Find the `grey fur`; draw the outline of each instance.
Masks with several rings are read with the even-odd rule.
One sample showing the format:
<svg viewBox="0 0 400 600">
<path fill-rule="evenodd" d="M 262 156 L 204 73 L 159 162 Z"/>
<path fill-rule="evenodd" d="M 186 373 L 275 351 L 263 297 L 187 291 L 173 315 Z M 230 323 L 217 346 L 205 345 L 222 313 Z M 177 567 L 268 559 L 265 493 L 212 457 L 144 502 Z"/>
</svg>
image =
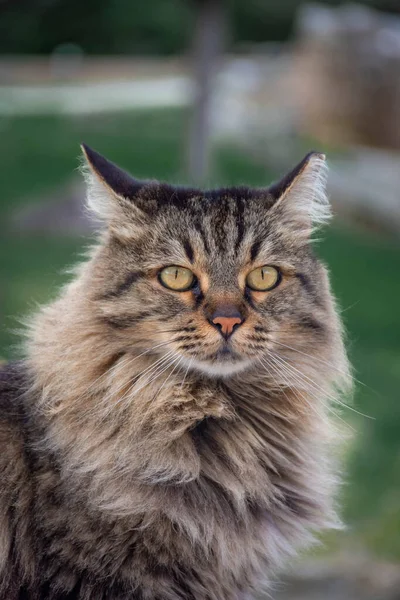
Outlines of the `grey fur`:
<svg viewBox="0 0 400 600">
<path fill-rule="evenodd" d="M 338 480 L 335 453 L 338 437 L 330 415 L 332 402 L 350 383 L 339 322 L 323 265 L 314 257 L 309 238 L 314 223 L 327 217 L 322 157 L 310 154 L 280 187 L 262 190 L 239 188 L 205 192 L 131 180 L 88 148 L 90 205 L 107 225 L 88 257 L 58 299 L 32 319 L 24 362 L 4 367 L 0 380 L 0 600 L 235 600 L 252 597 L 293 554 L 313 542 L 315 531 L 339 526 L 334 499 Z M 227 346 L 205 317 L 214 308 L 225 303 L 235 304 L 246 318 Z M 192 290 L 181 294 L 161 287 L 157 278 L 158 269 L 173 263 L 193 269 L 200 283 Z M 247 271 L 263 264 L 280 267 L 282 284 L 267 294 L 244 289 Z"/>
</svg>

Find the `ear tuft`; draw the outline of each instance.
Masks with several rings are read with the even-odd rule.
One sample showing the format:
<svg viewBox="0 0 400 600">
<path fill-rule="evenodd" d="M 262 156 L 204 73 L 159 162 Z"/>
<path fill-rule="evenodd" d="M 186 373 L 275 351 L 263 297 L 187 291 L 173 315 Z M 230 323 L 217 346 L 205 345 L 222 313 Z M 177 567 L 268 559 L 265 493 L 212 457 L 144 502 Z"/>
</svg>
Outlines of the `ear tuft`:
<svg viewBox="0 0 400 600">
<path fill-rule="evenodd" d="M 293 170 L 280 181 L 269 188 L 269 192 L 275 200 L 272 211 L 279 212 L 286 222 L 292 221 L 297 227 L 298 234 L 302 231 L 309 235 L 314 228 L 327 222 L 331 215 L 330 207 L 326 191 L 327 174 L 328 172 L 325 155 L 317 152 L 310 152 Z"/>
<path fill-rule="evenodd" d="M 85 144 L 81 144 L 81 148 L 85 159 L 81 165 L 81 171 L 87 185 L 87 207 L 96 217 L 110 225 L 123 218 L 124 214 L 131 205 L 133 210 L 133 200 L 143 186 L 145 184 L 135 179 L 116 165 Z"/>
<path fill-rule="evenodd" d="M 136 195 L 143 185 L 140 181 L 136 180 L 123 170 L 94 150 L 85 144 L 81 144 L 81 148 L 89 166 L 96 175 L 118 196 L 131 199 Z"/>
</svg>

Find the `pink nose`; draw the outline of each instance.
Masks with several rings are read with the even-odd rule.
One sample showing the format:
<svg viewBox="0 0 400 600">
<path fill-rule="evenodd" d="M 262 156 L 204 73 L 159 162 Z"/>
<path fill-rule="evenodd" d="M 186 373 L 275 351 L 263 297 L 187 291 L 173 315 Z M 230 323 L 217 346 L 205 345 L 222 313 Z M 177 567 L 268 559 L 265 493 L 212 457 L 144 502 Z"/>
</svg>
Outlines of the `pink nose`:
<svg viewBox="0 0 400 600">
<path fill-rule="evenodd" d="M 244 322 L 244 318 L 235 305 L 225 304 L 217 306 L 209 318 L 209 322 L 220 331 L 221 335 L 226 339 Z"/>
<path fill-rule="evenodd" d="M 240 325 L 242 323 L 242 319 L 238 317 L 226 317 L 220 316 L 212 319 L 212 323 L 216 325 L 220 330 L 225 337 L 229 337 L 232 333 L 235 327 Z"/>
</svg>

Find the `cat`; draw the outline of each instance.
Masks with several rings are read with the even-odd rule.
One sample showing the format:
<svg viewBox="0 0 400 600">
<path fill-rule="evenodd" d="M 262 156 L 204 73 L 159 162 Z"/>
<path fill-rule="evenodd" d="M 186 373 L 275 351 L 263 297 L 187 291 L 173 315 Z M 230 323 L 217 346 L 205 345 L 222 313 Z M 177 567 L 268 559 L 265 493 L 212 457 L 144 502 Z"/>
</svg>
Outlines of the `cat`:
<svg viewBox="0 0 400 600">
<path fill-rule="evenodd" d="M 85 145 L 88 205 L 99 225 L 96 242 L 56 301 L 42 309 L 29 323 L 25 359 L 2 367 L 0 378 L 0 600 L 234 600 L 253 598 L 297 551 L 310 545 L 318 531 L 340 526 L 335 500 L 340 468 L 337 464 L 338 434 L 330 405 L 351 387 L 341 325 L 330 290 L 326 269 L 312 251 L 312 232 L 331 216 L 326 194 L 326 157 L 311 152 L 282 180 L 266 188 L 237 187 L 204 191 L 134 178 Z"/>
</svg>

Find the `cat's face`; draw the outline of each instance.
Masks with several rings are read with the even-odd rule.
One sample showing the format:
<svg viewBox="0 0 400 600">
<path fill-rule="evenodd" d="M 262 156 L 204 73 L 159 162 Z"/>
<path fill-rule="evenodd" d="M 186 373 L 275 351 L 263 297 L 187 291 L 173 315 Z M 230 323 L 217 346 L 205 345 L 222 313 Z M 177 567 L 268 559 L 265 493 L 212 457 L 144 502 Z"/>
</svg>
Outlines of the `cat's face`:
<svg viewBox="0 0 400 600">
<path fill-rule="evenodd" d="M 214 376 L 226 376 L 257 365 L 264 366 L 275 345 L 319 346 L 328 342 L 331 312 L 330 298 L 324 270 L 311 251 L 309 242 L 313 213 L 326 209 L 318 187 L 322 158 L 318 155 L 310 155 L 281 183 L 268 189 L 231 188 L 206 192 L 152 183 L 136 182 L 88 148 L 87 157 L 94 172 L 89 199 L 110 225 L 103 249 L 95 261 L 96 276 L 95 309 L 99 317 L 125 348 L 131 346 L 170 357 L 176 367 L 200 370 Z"/>
</svg>

